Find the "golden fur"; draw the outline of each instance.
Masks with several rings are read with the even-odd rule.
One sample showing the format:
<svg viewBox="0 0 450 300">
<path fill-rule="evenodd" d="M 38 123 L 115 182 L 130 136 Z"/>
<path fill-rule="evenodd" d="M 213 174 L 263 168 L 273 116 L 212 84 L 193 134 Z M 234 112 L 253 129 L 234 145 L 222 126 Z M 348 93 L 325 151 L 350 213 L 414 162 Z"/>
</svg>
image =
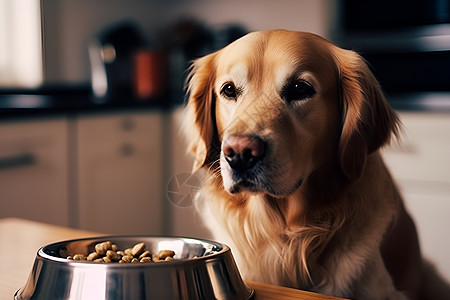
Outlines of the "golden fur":
<svg viewBox="0 0 450 300">
<path fill-rule="evenodd" d="M 194 170 L 204 170 L 206 178 L 199 196 L 198 207 L 216 239 L 230 244 L 244 278 L 358 299 L 419 299 L 423 288 L 423 269 L 414 225 L 404 209 L 400 195 L 378 151 L 384 145 L 399 132 L 399 119 L 387 103 L 376 80 L 361 57 L 352 51 L 344 50 L 315 35 L 309 33 L 275 30 L 251 33 L 223 49 L 194 61 L 188 81 L 189 99 L 187 110 L 190 116 L 186 125 L 195 159 Z M 258 164 L 255 177 L 245 184 L 239 181 L 225 159 L 223 148 L 230 136 L 257 137 L 265 143 L 264 156 Z M 289 80 L 308 82 L 315 92 L 297 101 L 281 95 Z M 235 93 L 225 97 L 222 91 L 227 83 L 231 83 Z"/>
</svg>

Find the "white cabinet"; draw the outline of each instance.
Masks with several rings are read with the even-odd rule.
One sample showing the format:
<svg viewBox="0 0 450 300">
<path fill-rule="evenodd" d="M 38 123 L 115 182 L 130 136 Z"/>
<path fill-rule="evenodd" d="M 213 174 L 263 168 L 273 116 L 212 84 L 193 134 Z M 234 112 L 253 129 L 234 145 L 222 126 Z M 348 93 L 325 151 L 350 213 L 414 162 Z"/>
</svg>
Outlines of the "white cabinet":
<svg viewBox="0 0 450 300">
<path fill-rule="evenodd" d="M 193 182 L 200 185 L 192 187 L 190 182 L 186 185 L 179 181 L 180 186 L 170 186 L 167 196 L 167 200 L 169 204 L 171 219 L 171 234 L 179 236 L 192 236 L 209 239 L 213 238 L 200 216 L 195 210 L 193 197 L 195 193 L 195 189 L 201 187 L 200 182 L 204 179 L 199 176 L 193 175 Z M 170 155 L 167 173 L 168 177 L 166 179 L 168 183 L 173 182 L 178 179 L 182 179 L 185 176 L 190 176 L 193 168 L 194 160 L 193 155 L 188 152 L 189 145 L 181 130 L 185 116 L 185 110 L 183 106 L 172 111 L 170 118 L 171 130 L 169 134 L 170 139 L 169 143 Z M 170 193 L 175 193 L 184 198 L 183 203 L 177 203 L 178 199 Z"/>
<path fill-rule="evenodd" d="M 450 183 L 450 137 L 449 133 L 450 127 L 450 113 L 401 112 L 400 117 L 403 124 L 403 130 L 400 143 L 393 142 L 391 147 L 387 148 L 385 152 L 385 157 L 394 174 L 400 178 L 410 180 L 441 182 Z"/>
<path fill-rule="evenodd" d="M 164 161 L 162 127 L 164 115 L 159 112 L 147 112 L 145 113 L 128 113 L 111 115 L 90 115 L 78 117 L 75 122 L 76 175 L 77 210 L 73 212 L 78 220 L 78 227 L 85 229 L 114 234 L 160 234 L 164 232 L 163 178 L 162 174 Z"/>
<path fill-rule="evenodd" d="M 62 225 L 68 225 L 68 140 L 67 136 L 68 126 L 67 121 L 63 118 L 59 119 L 0 123 L 0 217 L 20 217 Z"/>
</svg>

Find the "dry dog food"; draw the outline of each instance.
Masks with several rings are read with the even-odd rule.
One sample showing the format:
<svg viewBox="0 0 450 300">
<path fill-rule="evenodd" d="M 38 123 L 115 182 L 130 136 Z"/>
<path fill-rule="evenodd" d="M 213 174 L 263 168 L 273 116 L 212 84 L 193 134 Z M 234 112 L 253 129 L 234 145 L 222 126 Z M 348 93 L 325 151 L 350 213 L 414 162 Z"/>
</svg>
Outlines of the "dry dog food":
<svg viewBox="0 0 450 300">
<path fill-rule="evenodd" d="M 96 244 L 94 248 L 95 250 L 86 256 L 82 254 L 75 254 L 72 256 L 68 256 L 67 259 L 83 261 L 89 261 L 103 263 L 109 263 L 114 262 L 123 263 L 146 262 L 155 262 L 170 261 L 174 259 L 175 252 L 171 250 L 162 250 L 157 254 L 153 254 L 149 251 L 145 250 L 146 246 L 143 242 L 135 244 L 133 247 L 123 250 L 118 250 L 117 246 L 110 241 L 107 241 Z"/>
</svg>

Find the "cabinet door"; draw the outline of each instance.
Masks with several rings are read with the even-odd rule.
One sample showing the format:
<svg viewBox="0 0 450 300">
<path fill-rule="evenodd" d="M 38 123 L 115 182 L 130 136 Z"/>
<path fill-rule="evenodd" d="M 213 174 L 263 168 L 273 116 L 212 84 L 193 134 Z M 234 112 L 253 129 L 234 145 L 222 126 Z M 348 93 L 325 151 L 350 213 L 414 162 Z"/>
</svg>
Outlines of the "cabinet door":
<svg viewBox="0 0 450 300">
<path fill-rule="evenodd" d="M 169 204 L 171 220 L 171 234 L 178 236 L 192 236 L 209 239 L 213 238 L 194 206 L 194 197 L 196 189 L 200 188 L 200 184 L 202 179 L 201 175 L 195 174 L 191 174 L 194 163 L 194 158 L 192 154 L 188 152 L 188 143 L 180 130 L 186 117 L 184 108 L 179 108 L 171 112 L 170 116 L 171 132 L 169 133 L 171 150 L 169 158 L 170 162 L 166 181 L 169 183 L 178 178 L 183 178 L 183 176 L 193 176 L 191 181 L 198 185 L 192 187 L 190 182 L 188 185 L 179 186 L 175 192 L 169 189 L 167 197 Z M 179 194 L 185 199 L 181 204 L 177 202 L 178 198 L 172 194 L 172 192 Z"/>
<path fill-rule="evenodd" d="M 4 123 L 0 124 L 0 217 L 19 217 L 68 226 L 68 195 L 67 122 L 61 118 L 57 120 L 35 121 Z"/>
<path fill-rule="evenodd" d="M 79 227 L 86 229 L 115 234 L 161 234 L 162 228 L 162 166 L 163 160 L 161 132 L 162 115 L 156 113 L 126 114 L 108 116 L 92 116 L 79 118 L 76 123 L 78 170 Z"/>
<path fill-rule="evenodd" d="M 450 183 L 450 137 L 449 133 L 450 127 L 450 114 L 444 113 L 408 112 L 402 112 L 400 116 L 404 129 L 401 135 L 400 143 L 392 143 L 392 146 L 383 150 L 384 157 L 395 177 L 415 181 L 422 181 L 445 182 Z"/>
</svg>

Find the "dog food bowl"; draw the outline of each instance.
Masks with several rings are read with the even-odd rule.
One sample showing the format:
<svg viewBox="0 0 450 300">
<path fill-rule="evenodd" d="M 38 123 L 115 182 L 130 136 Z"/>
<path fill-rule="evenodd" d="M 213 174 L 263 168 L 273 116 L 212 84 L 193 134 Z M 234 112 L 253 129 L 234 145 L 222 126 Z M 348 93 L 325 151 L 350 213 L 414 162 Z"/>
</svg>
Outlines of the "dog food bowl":
<svg viewBox="0 0 450 300">
<path fill-rule="evenodd" d="M 240 275 L 229 247 L 223 244 L 202 239 L 137 236 L 106 236 L 102 237 L 72 240 L 50 244 L 39 249 L 29 278 L 25 286 L 17 291 L 14 300 L 31 299 L 211 299 L 249 299 L 253 297 L 254 291 L 245 285 Z M 105 241 L 110 241 L 117 245 L 117 249 L 125 249 L 131 247 L 137 243 L 144 242 L 147 250 L 153 253 L 157 253 L 161 250 L 175 250 L 174 260 L 161 262 L 131 263 L 103 263 L 67 259 L 68 255 L 80 254 L 87 255 L 94 251 L 95 245 Z"/>
</svg>

